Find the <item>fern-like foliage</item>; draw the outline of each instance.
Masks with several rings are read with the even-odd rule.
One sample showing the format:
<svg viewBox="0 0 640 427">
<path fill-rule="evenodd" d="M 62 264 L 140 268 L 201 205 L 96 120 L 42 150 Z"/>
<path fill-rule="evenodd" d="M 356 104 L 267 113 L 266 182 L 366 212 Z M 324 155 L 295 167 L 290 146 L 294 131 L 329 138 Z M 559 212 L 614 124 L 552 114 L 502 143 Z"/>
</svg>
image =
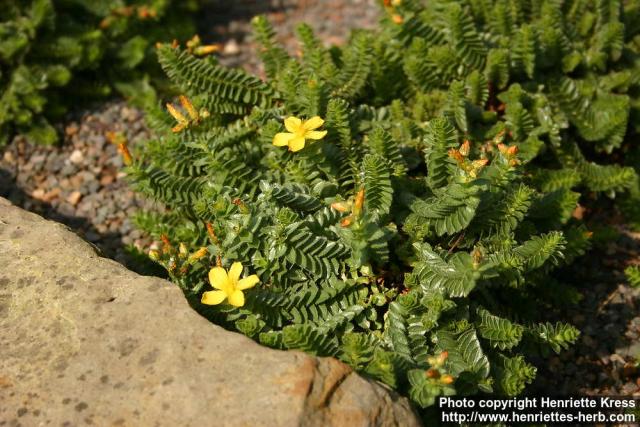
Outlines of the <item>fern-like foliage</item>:
<svg viewBox="0 0 640 427">
<path fill-rule="evenodd" d="M 244 305 L 219 304 L 200 308 L 214 321 L 277 349 L 297 349 L 323 356 L 333 356 L 409 396 L 420 407 L 430 407 L 439 395 L 489 393 L 516 396 L 536 376 L 527 356 L 561 351 L 576 341 L 579 331 L 566 323 L 541 323 L 537 307 L 551 307 L 575 299 L 575 291 L 554 278 L 555 271 L 588 250 L 590 233 L 573 214 L 583 192 L 614 194 L 631 189 L 635 172 L 629 167 L 594 162 L 594 156 L 627 145 L 635 79 L 610 74 L 624 72 L 635 51 L 627 36 L 620 38 L 619 14 L 595 24 L 601 13 L 588 2 L 547 2 L 535 7 L 529 2 L 493 0 L 454 2 L 442 0 L 424 4 L 418 1 L 394 2 L 384 10 L 392 14 L 380 31 L 356 31 L 345 46 L 325 48 L 306 25 L 298 29 L 303 56 L 291 59 L 274 41 L 274 32 L 263 18 L 253 20 L 267 75 L 266 81 L 219 66 L 213 58 L 200 59 L 179 48 L 162 46 L 159 59 L 172 80 L 193 100 L 195 110 L 209 113 L 174 129 L 160 124 L 158 141 L 147 144 L 135 158 L 129 175 L 140 190 L 164 204 L 164 214 L 144 215 L 139 223 L 156 235 L 165 233 L 165 248 L 152 256 L 168 269 L 172 278 L 196 301 L 207 288 L 205 269 L 239 262 L 261 283 L 244 291 Z M 190 265 L 177 248 L 182 241 L 188 254 L 203 246 L 208 253 Z M 573 16 L 589 16 L 578 32 Z"/>
</svg>

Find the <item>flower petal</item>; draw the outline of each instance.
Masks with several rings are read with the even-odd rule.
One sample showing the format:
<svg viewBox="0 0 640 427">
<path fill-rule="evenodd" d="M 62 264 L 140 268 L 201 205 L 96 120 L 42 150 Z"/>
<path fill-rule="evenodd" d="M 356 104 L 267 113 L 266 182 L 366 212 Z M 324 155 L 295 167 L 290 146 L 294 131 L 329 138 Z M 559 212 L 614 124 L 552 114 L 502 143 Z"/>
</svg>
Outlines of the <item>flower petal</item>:
<svg viewBox="0 0 640 427">
<path fill-rule="evenodd" d="M 305 138 L 316 140 L 317 140 L 321 139 L 325 137 L 327 133 L 327 131 L 307 131 L 305 134 Z"/>
<path fill-rule="evenodd" d="M 304 129 L 308 131 L 316 129 L 323 125 L 324 121 L 323 119 L 318 116 L 315 116 L 305 121 L 303 124 Z"/>
<path fill-rule="evenodd" d="M 229 270 L 228 275 L 228 276 L 230 280 L 233 284 L 237 283 L 243 271 L 243 267 L 241 263 L 239 262 L 234 262 Z"/>
<path fill-rule="evenodd" d="M 204 292 L 202 296 L 201 303 L 208 305 L 217 305 L 223 302 L 227 298 L 227 294 L 224 291 L 219 290 Z"/>
<path fill-rule="evenodd" d="M 209 275 L 209 280 L 213 288 L 225 291 L 228 287 L 228 279 L 227 272 L 221 267 L 215 267 L 210 270 Z"/>
<path fill-rule="evenodd" d="M 238 281 L 236 288 L 237 289 L 241 290 L 245 290 L 254 287 L 257 283 L 261 282 L 260 281 L 257 275 L 252 275 Z"/>
<path fill-rule="evenodd" d="M 244 305 L 245 301 L 244 295 L 242 291 L 240 290 L 236 290 L 230 295 L 228 299 L 229 303 L 230 304 L 236 307 L 240 307 Z"/>
<path fill-rule="evenodd" d="M 304 148 L 305 144 L 305 140 L 304 137 L 297 137 L 289 141 L 289 151 L 295 152 L 299 151 Z"/>
<path fill-rule="evenodd" d="M 290 140 L 294 138 L 295 136 L 294 134 L 290 133 L 277 133 L 274 137 L 273 141 L 273 145 L 278 146 L 287 146 Z"/>
<path fill-rule="evenodd" d="M 292 133 L 296 133 L 302 125 L 302 120 L 296 117 L 291 116 L 293 117 L 287 117 L 284 121 L 285 126 L 288 131 Z"/>
</svg>

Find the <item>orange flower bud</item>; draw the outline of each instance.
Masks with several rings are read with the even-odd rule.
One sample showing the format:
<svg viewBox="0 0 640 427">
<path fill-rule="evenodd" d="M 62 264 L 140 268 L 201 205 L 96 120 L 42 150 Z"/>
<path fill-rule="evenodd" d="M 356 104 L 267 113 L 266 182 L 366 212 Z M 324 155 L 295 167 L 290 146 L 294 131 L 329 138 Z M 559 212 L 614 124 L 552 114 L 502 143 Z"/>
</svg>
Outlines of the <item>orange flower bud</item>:
<svg viewBox="0 0 640 427">
<path fill-rule="evenodd" d="M 201 46 L 197 47 L 193 50 L 193 54 L 197 56 L 205 56 L 215 52 L 219 51 L 220 47 L 217 45 L 204 45 L 206 46 Z"/>
<path fill-rule="evenodd" d="M 518 146 L 514 145 L 512 146 L 510 146 L 507 150 L 507 154 L 510 156 L 516 156 L 519 151 Z"/>
<path fill-rule="evenodd" d="M 474 160 L 472 163 L 472 167 L 476 172 L 480 170 L 486 166 L 488 164 L 489 160 L 487 159 L 477 159 L 479 160 Z"/>
<path fill-rule="evenodd" d="M 348 216 L 340 221 L 340 225 L 343 227 L 347 227 L 351 225 L 353 220 L 352 216 Z"/>
<path fill-rule="evenodd" d="M 147 7 L 148 6 L 140 6 L 138 9 L 137 14 L 138 12 L 138 18 L 142 20 L 150 18 L 154 18 L 158 15 L 155 9 Z"/>
<path fill-rule="evenodd" d="M 117 145 L 122 144 L 126 144 L 127 143 L 127 139 L 126 138 L 122 133 L 118 132 L 111 131 L 107 131 L 106 133 L 105 131 L 105 137 L 109 143 L 115 144 Z"/>
<path fill-rule="evenodd" d="M 456 160 L 456 162 L 460 164 L 464 163 L 464 158 L 462 154 L 461 154 L 459 150 L 452 148 L 448 151 L 449 158 L 450 157 Z"/>
<path fill-rule="evenodd" d="M 174 119 L 181 123 L 184 122 L 188 122 L 188 121 L 181 112 L 174 107 L 171 103 L 166 103 L 166 107 L 168 111 Z"/>
<path fill-rule="evenodd" d="M 105 29 L 109 28 L 111 26 L 113 19 L 111 16 L 104 18 L 99 24 L 99 28 L 104 30 Z"/>
<path fill-rule="evenodd" d="M 361 189 L 356 195 L 354 204 L 353 213 L 355 216 L 359 216 L 361 214 L 364 203 L 365 197 L 365 190 Z"/>
<path fill-rule="evenodd" d="M 124 164 L 127 166 L 131 165 L 133 161 L 131 154 L 128 148 L 126 143 L 120 143 L 117 148 L 118 152 L 122 155 Z"/>
<path fill-rule="evenodd" d="M 178 133 L 180 132 L 187 127 L 187 123 L 186 122 L 182 122 L 175 126 L 171 129 L 173 133 Z"/>
<path fill-rule="evenodd" d="M 393 14 L 392 16 L 392 20 L 394 23 L 399 25 L 403 23 L 403 21 L 404 21 L 402 16 L 398 14 Z"/>
<path fill-rule="evenodd" d="M 197 120 L 199 119 L 199 115 L 198 113 L 191 102 L 186 96 L 180 94 L 179 99 L 180 103 L 187 112 L 192 120 Z"/>
<path fill-rule="evenodd" d="M 436 379 L 440 378 L 440 374 L 438 370 L 434 369 L 428 369 L 425 374 L 427 378 L 431 378 Z"/>
<path fill-rule="evenodd" d="M 470 142 L 469 140 L 465 140 L 463 144 L 461 146 L 459 150 L 460 154 L 465 157 L 466 157 L 469 155 L 470 151 Z"/>
<path fill-rule="evenodd" d="M 194 262 L 206 256 L 208 252 L 207 248 L 202 246 L 199 250 L 192 254 L 189 258 L 189 262 Z"/>
<path fill-rule="evenodd" d="M 448 374 L 444 374 L 440 379 L 441 383 L 446 384 L 451 384 L 454 382 L 454 378 L 450 375 Z"/>
<path fill-rule="evenodd" d="M 336 210 L 340 212 L 346 212 L 348 209 L 347 205 L 345 203 L 341 202 L 335 202 L 330 205 L 332 209 Z"/>
<path fill-rule="evenodd" d="M 162 234 L 160 237 L 164 245 L 163 250 L 172 248 L 172 246 L 168 237 L 166 234 Z"/>
<path fill-rule="evenodd" d="M 219 241 L 211 223 L 207 222 L 206 224 L 207 232 L 210 237 L 215 244 L 219 244 Z"/>
</svg>

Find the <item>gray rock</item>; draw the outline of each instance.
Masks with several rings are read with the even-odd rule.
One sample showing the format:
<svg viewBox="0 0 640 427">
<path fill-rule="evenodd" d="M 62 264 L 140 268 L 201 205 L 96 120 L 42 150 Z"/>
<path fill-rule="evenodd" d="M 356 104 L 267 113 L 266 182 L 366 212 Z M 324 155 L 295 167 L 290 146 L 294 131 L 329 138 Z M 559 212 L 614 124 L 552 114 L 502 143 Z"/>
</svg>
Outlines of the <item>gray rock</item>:
<svg viewBox="0 0 640 427">
<path fill-rule="evenodd" d="M 375 382 L 364 379 L 336 359 L 312 357 L 298 352 L 280 352 L 262 347 L 245 337 L 225 330 L 200 317 L 189 305 L 177 287 L 162 279 L 139 276 L 113 261 L 99 257 L 91 246 L 64 227 L 12 206 L 4 199 L 0 199 L 0 332 L 0 425 L 29 425 L 244 426 L 415 426 L 420 424 L 407 401 Z"/>
</svg>

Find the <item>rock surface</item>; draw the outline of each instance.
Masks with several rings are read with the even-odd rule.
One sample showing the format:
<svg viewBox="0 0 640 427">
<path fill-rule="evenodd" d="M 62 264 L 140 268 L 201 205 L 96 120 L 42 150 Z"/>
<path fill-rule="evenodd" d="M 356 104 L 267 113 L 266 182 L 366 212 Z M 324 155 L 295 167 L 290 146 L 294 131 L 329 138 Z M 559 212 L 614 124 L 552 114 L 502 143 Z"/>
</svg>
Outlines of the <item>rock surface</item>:
<svg viewBox="0 0 640 427">
<path fill-rule="evenodd" d="M 412 426 L 420 424 L 407 401 L 376 383 L 362 378 L 334 359 L 313 357 L 297 352 L 281 352 L 262 347 L 243 336 L 223 330 L 198 315 L 188 304 L 178 288 L 161 279 L 138 276 L 113 261 L 100 257 L 90 245 L 63 226 L 17 208 L 0 197 L 0 323 L 0 425 L 17 426 L 55 425 L 144 426 L 395 426 Z"/>
</svg>

